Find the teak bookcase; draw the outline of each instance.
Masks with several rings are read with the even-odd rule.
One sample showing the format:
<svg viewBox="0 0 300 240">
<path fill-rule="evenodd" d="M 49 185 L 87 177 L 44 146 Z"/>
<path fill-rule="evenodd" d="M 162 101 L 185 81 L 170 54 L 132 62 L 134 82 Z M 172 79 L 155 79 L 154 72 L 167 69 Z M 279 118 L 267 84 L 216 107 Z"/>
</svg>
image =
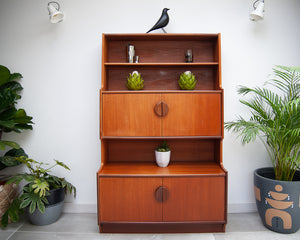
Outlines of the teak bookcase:
<svg viewBox="0 0 300 240">
<path fill-rule="evenodd" d="M 100 93 L 100 128 L 101 150 L 101 167 L 97 174 L 98 196 L 98 221 L 100 232 L 224 232 L 227 220 L 227 171 L 223 168 L 222 159 L 223 117 L 223 90 L 221 86 L 221 61 L 220 34 L 103 34 L 102 45 L 102 83 Z M 172 150 L 169 167 L 161 168 L 156 165 L 154 150 L 165 139 Z M 143 77 L 145 86 L 143 90 L 131 91 L 126 88 L 127 76 L 136 69 Z M 180 74 L 188 70 L 196 76 L 197 82 L 195 90 L 180 90 L 178 83 Z M 126 50 L 129 43 L 135 46 L 135 52 L 139 57 L 139 63 L 127 63 Z M 163 102 L 170 109 L 166 115 L 157 113 L 154 107 Z M 185 63 L 185 51 L 192 48 L 193 56 L 193 63 Z"/>
</svg>

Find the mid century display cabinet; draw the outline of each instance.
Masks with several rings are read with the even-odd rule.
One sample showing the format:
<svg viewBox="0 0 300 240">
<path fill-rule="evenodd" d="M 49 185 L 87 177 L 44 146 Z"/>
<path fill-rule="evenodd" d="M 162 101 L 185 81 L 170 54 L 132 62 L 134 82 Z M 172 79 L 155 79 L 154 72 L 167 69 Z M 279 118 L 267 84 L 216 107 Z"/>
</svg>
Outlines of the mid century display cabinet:
<svg viewBox="0 0 300 240">
<path fill-rule="evenodd" d="M 101 150 L 101 167 L 97 174 L 98 196 L 98 221 L 100 232 L 224 232 L 227 220 L 227 172 L 222 165 L 223 113 L 223 90 L 221 86 L 221 61 L 220 34 L 103 34 L 102 43 L 102 83 L 100 93 L 100 128 Z M 154 150 L 165 139 L 172 150 L 169 167 L 161 168 L 156 165 Z M 197 82 L 195 90 L 180 90 L 178 83 L 180 74 L 189 70 L 195 75 Z M 144 88 L 138 91 L 128 90 L 126 84 L 128 75 L 136 70 L 140 73 L 144 81 Z M 136 63 L 129 63 L 127 54 L 128 44 L 134 45 L 135 54 L 140 60 Z M 193 62 L 185 62 L 185 54 L 188 49 L 192 50 Z"/>
</svg>

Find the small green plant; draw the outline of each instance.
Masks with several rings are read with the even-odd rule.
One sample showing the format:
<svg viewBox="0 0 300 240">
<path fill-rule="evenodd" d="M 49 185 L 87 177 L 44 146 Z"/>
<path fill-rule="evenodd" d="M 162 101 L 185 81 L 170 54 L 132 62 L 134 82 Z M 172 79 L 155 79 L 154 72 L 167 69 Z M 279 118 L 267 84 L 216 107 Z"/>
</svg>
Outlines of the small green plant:
<svg viewBox="0 0 300 240">
<path fill-rule="evenodd" d="M 159 145 L 156 149 L 156 151 L 161 152 L 166 152 L 170 151 L 170 149 L 166 142 L 166 140 L 164 140 L 162 144 Z"/>
<path fill-rule="evenodd" d="M 2 217 L 1 226 L 5 228 L 8 224 L 8 216 L 13 222 L 17 222 L 19 219 L 19 215 L 24 214 L 24 208 L 29 207 L 29 212 L 32 213 L 37 209 L 42 213 L 46 212 L 45 211 L 45 204 L 48 204 L 47 196 L 49 195 L 49 190 L 61 188 L 64 188 L 65 194 L 69 193 L 74 195 L 76 198 L 76 188 L 64 178 L 60 178 L 56 176 L 49 174 L 54 167 L 59 166 L 63 167 L 65 169 L 70 170 L 68 166 L 67 166 L 62 162 L 55 160 L 55 164 L 50 166 L 46 163 L 36 161 L 23 156 L 21 157 L 17 157 L 16 160 L 19 161 L 25 165 L 29 171 L 29 173 L 17 174 L 13 176 L 8 180 L 6 184 L 15 183 L 17 184 L 24 180 L 29 183 L 23 187 L 23 192 L 12 202 L 7 210 Z"/>
<path fill-rule="evenodd" d="M 139 90 L 143 89 L 144 85 L 144 82 L 142 78 L 140 73 L 137 71 L 133 71 L 127 78 L 127 85 L 126 85 L 129 90 Z"/>
<path fill-rule="evenodd" d="M 195 89 L 195 88 L 197 81 L 196 82 L 195 77 L 193 73 L 190 72 L 192 71 L 187 71 L 183 73 L 180 76 L 180 78 L 178 82 L 179 85 L 182 90 L 191 90 Z"/>
<path fill-rule="evenodd" d="M 32 130 L 32 117 L 27 115 L 24 109 L 16 109 L 17 100 L 21 99 L 20 91 L 23 89 L 20 83 L 18 82 L 23 76 L 19 73 L 11 73 L 7 67 L 0 65 L 0 150 L 5 150 L 6 147 L 13 148 L 0 157 L 0 170 L 5 169 L 3 168 L 14 166 L 20 164 L 20 162 L 15 160 L 15 157 L 23 156 L 27 156 L 23 149 L 15 142 L 2 140 L 3 134 L 4 133 L 14 132 L 19 133 L 23 130 L 28 129 Z"/>
<path fill-rule="evenodd" d="M 239 86 L 238 93 L 242 95 L 251 95 L 251 98 L 239 101 L 250 109 L 250 120 L 239 117 L 236 121 L 225 122 L 225 128 L 238 133 L 242 138 L 242 143 L 248 143 L 255 140 L 257 136 L 262 140 L 273 164 L 275 176 L 276 180 L 288 181 L 292 181 L 295 173 L 299 169 L 300 159 L 300 72 L 300 67 L 294 67 L 276 66 L 273 70 L 275 77 L 266 83 L 275 87 L 277 91 L 275 92 L 267 88 L 250 88 L 243 86 Z"/>
</svg>

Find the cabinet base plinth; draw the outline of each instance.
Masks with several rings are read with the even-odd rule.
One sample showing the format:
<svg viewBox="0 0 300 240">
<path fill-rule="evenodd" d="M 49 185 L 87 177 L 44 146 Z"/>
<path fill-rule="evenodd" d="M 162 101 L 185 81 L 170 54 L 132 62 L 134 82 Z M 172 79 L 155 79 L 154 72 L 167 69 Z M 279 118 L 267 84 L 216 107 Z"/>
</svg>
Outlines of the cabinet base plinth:
<svg viewBox="0 0 300 240">
<path fill-rule="evenodd" d="M 181 223 L 175 222 L 146 222 L 148 223 L 143 222 L 141 223 L 137 222 L 133 223 L 113 222 L 100 222 L 99 229 L 101 233 L 200 233 L 221 232 L 225 232 L 226 223 L 222 221 L 218 222 L 179 222 Z"/>
</svg>

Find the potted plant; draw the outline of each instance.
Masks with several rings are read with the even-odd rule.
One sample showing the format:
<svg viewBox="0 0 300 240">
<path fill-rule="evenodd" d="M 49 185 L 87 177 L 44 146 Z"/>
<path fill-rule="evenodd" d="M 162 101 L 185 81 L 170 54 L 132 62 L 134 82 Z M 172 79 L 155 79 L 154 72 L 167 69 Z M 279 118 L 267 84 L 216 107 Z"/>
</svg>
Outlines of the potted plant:
<svg viewBox="0 0 300 240">
<path fill-rule="evenodd" d="M 16 142 L 12 141 L 3 140 L 4 133 L 8 133 L 13 132 L 20 133 L 24 129 L 32 129 L 32 117 L 28 116 L 27 115 L 24 109 L 17 109 L 16 105 L 18 100 L 21 98 L 20 91 L 23 89 L 20 83 L 18 82 L 23 76 L 19 73 L 11 73 L 7 67 L 0 65 L 0 150 L 6 150 L 6 148 L 11 148 L 6 152 L 4 152 L 3 156 L 0 156 L 0 171 L 8 167 L 12 167 L 20 164 L 20 162 L 16 160 L 16 157 L 27 156 L 23 149 Z M 0 221 L 2 216 L 8 207 L 10 202 L 16 195 L 17 190 L 15 185 L 11 184 L 5 185 L 7 176 L 3 175 L 4 176 L 0 176 Z"/>
<path fill-rule="evenodd" d="M 197 82 L 197 80 L 195 80 L 195 75 L 190 71 L 186 71 L 180 75 L 180 78 L 178 82 L 179 86 L 182 90 L 194 90 Z"/>
<path fill-rule="evenodd" d="M 250 109 L 250 118 L 248 121 L 240 116 L 238 120 L 225 123 L 225 128 L 238 133 L 242 138 L 242 143 L 248 143 L 255 140 L 257 136 L 262 140 L 273 164 L 273 168 L 267 168 L 257 169 L 254 173 L 254 187 L 257 206 L 260 216 L 265 226 L 274 231 L 284 233 L 292 233 L 297 231 L 300 226 L 300 175 L 299 168 L 300 158 L 299 154 L 300 144 L 300 67 L 292 67 L 276 66 L 273 70 L 275 77 L 266 83 L 275 87 L 276 92 L 268 88 L 250 88 L 242 86 L 238 88 L 238 93 L 242 95 L 252 95 L 249 99 L 239 101 Z"/>
<path fill-rule="evenodd" d="M 8 216 L 15 222 L 19 220 L 19 215 L 24 214 L 24 209 L 31 223 L 38 225 L 45 225 L 57 221 L 61 214 L 64 201 L 65 194 L 72 193 L 76 196 L 76 188 L 70 183 L 63 178 L 50 174 L 51 170 L 56 166 L 60 166 L 68 170 L 71 170 L 65 164 L 59 161 L 55 160 L 55 164 L 50 166 L 46 163 L 36 161 L 23 156 L 16 159 L 22 163 L 24 163 L 29 171 L 29 173 L 17 174 L 11 177 L 7 183 L 13 183 L 17 184 L 23 180 L 29 183 L 23 187 L 22 193 L 10 204 L 8 209 L 3 216 L 1 223 L 1 227 L 6 227 L 8 223 Z"/>
<path fill-rule="evenodd" d="M 127 78 L 127 83 L 126 85 L 129 90 L 142 90 L 144 86 L 144 82 L 142 76 L 141 78 L 141 74 L 137 71 L 133 71 L 132 74 L 131 72 Z"/>
<path fill-rule="evenodd" d="M 155 152 L 156 162 L 159 167 L 167 167 L 170 161 L 171 150 L 170 149 L 165 140 L 164 141 L 164 142 L 156 148 Z"/>
</svg>

